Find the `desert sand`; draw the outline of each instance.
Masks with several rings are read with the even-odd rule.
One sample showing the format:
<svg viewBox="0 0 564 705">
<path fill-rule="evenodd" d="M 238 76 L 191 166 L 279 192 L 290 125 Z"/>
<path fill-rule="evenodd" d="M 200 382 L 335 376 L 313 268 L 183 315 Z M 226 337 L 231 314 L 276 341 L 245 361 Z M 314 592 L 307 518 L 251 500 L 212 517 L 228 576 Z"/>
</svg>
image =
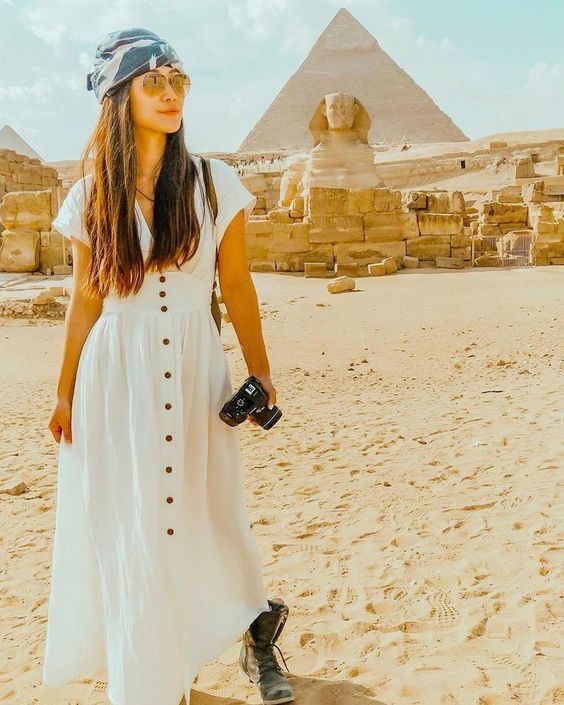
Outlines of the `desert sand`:
<svg viewBox="0 0 564 705">
<path fill-rule="evenodd" d="M 264 331 L 282 420 L 269 432 L 245 423 L 241 434 L 249 512 L 262 557 L 269 597 L 281 595 L 291 608 L 280 642 L 300 705 L 363 705 L 545 705 L 564 702 L 564 641 L 563 362 L 564 266 L 509 269 L 407 270 L 385 277 L 356 279 L 356 291 L 329 295 L 324 281 L 290 274 L 252 274 L 261 304 Z M 0 464 L 2 490 L 24 480 L 30 489 L 17 497 L 1 493 L 1 630 L 0 701 L 25 705 L 100 705 L 107 702 L 102 672 L 59 689 L 49 689 L 40 682 L 55 512 L 57 445 L 47 427 L 61 354 L 63 323 L 1 319 L 2 438 Z M 191 694 L 191 703 L 217 705 L 260 701 L 254 686 L 241 678 L 236 664 L 238 643 L 202 668 Z M 235 384 L 242 382 L 247 372 L 231 324 L 221 330 Z"/>
</svg>

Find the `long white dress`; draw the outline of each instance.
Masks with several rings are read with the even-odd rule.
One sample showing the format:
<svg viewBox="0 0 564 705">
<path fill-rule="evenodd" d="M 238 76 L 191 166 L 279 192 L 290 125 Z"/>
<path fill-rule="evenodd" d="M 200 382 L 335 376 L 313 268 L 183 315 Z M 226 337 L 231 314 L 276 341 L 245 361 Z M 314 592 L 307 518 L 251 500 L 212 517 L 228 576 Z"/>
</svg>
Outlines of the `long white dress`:
<svg viewBox="0 0 564 705">
<path fill-rule="evenodd" d="M 196 186 L 196 207 L 202 230 L 197 254 L 179 271 L 148 273 L 138 294 L 120 300 L 114 293 L 103 299 L 103 311 L 87 335 L 79 360 L 72 406 L 72 442 L 60 439 L 55 532 L 43 676 L 44 684 L 58 686 L 89 675 L 92 669 L 105 672 L 111 705 L 177 705 L 185 694 L 187 703 L 193 679 L 204 664 L 238 641 L 259 612 L 269 609 L 257 544 L 251 531 L 244 489 L 239 427 L 228 427 L 217 414 L 234 389 L 222 343 L 210 310 L 216 248 L 233 216 L 242 208 L 247 220 L 257 199 L 243 185 L 233 167 L 218 159 L 210 160 L 220 209 L 215 230 Z M 89 243 L 81 216 L 92 178 L 91 174 L 73 185 L 52 225 L 67 238 L 72 235 Z M 141 246 L 146 258 L 152 237 L 137 202 Z M 200 157 L 192 156 L 201 172 Z"/>
</svg>

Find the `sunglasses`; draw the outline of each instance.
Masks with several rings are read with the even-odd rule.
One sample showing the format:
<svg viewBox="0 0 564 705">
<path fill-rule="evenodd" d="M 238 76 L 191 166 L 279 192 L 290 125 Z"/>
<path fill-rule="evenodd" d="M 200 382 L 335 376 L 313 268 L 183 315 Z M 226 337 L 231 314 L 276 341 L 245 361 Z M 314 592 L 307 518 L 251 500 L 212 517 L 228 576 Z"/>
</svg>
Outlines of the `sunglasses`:
<svg viewBox="0 0 564 705">
<path fill-rule="evenodd" d="M 176 94 L 180 97 L 185 97 L 189 91 L 191 86 L 191 81 L 189 75 L 182 73 L 174 73 L 167 75 L 157 72 L 145 74 L 142 81 L 142 86 L 145 93 L 151 97 L 155 97 L 159 95 L 165 90 L 168 81 Z"/>
</svg>

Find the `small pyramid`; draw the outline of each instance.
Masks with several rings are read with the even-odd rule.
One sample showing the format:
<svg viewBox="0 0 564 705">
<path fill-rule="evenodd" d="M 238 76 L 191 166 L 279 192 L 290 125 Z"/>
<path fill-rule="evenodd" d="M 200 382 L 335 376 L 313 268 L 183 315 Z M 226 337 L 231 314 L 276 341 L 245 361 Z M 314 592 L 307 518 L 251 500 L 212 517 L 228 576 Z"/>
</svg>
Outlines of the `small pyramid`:
<svg viewBox="0 0 564 705">
<path fill-rule="evenodd" d="M 372 121 L 368 137 L 370 143 L 403 141 L 404 136 L 413 142 L 469 141 L 467 137 L 412 78 L 381 48 L 373 35 L 345 8 L 341 8 L 318 38 L 304 61 L 279 92 L 270 106 L 240 145 L 239 151 L 261 151 L 285 149 L 308 149 L 313 145 L 308 125 L 316 106 L 325 94 L 341 91 L 355 95 L 367 109 Z"/>
<path fill-rule="evenodd" d="M 19 154 L 32 158 L 38 159 L 43 162 L 41 158 L 25 140 L 12 128 L 6 124 L 0 130 L 0 149 L 7 149 L 12 150 Z"/>
</svg>

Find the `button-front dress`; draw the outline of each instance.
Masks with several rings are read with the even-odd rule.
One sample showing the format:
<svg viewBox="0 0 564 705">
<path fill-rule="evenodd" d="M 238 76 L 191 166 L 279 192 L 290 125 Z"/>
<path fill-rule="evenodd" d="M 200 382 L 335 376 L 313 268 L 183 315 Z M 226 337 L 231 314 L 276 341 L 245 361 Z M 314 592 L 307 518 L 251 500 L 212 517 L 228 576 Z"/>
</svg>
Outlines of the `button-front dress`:
<svg viewBox="0 0 564 705">
<path fill-rule="evenodd" d="M 240 428 L 227 426 L 217 414 L 234 390 L 226 357 L 210 307 L 215 268 L 215 252 L 232 217 L 243 208 L 246 221 L 256 201 L 231 166 L 219 159 L 210 159 L 218 201 L 218 216 L 215 229 L 197 186 L 193 195 L 202 233 L 196 255 L 179 270 L 147 273 L 139 293 L 122 299 L 112 293 L 103 300 L 103 311 L 88 333 L 80 355 L 72 403 L 72 443 L 60 438 L 55 531 L 43 677 L 44 684 L 56 686 L 89 676 L 93 670 L 105 672 L 111 705 L 178 705 L 184 695 L 188 703 L 192 681 L 203 665 L 238 641 L 258 613 L 268 609 L 259 551 L 250 527 L 240 448 Z M 73 184 L 52 225 L 67 238 L 74 236 L 90 244 L 81 216 L 93 176 L 89 175 Z M 136 201 L 140 242 L 146 260 L 152 236 Z M 192 156 L 201 174 L 200 157 Z"/>
</svg>

